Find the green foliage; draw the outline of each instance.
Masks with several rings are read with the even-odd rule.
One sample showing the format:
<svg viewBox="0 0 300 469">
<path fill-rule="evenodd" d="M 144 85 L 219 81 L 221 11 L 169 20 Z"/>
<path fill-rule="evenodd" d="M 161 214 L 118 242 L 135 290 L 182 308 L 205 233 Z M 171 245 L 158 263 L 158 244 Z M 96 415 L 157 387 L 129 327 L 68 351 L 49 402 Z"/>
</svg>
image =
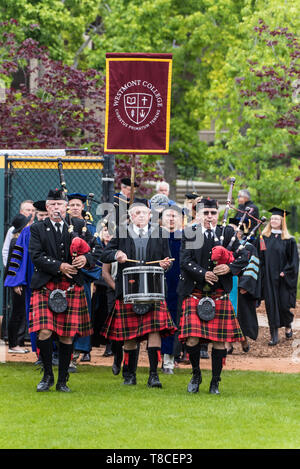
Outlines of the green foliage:
<svg viewBox="0 0 300 469">
<path fill-rule="evenodd" d="M 72 393 L 65 395 L 52 390 L 47 393 L 37 393 L 35 389 L 40 377 L 31 364 L 0 364 L 1 421 L 0 448 L 34 448 L 57 449 L 61 448 L 150 449 L 196 449 L 213 448 L 217 449 L 258 448 L 299 448 L 300 421 L 299 404 L 299 374 L 288 374 L 260 372 L 222 371 L 221 396 L 213 396 L 208 393 L 211 371 L 203 371 L 203 381 L 198 395 L 188 395 L 186 388 L 191 377 L 190 369 L 178 370 L 171 376 L 161 374 L 162 389 L 147 389 L 148 368 L 137 368 L 137 386 L 131 387 L 122 385 L 122 378 L 113 376 L 109 367 L 80 366 L 77 374 L 71 376 L 69 382 Z"/>
<path fill-rule="evenodd" d="M 87 32 L 94 34 L 101 31 L 101 25 L 97 21 L 98 15 L 100 15 L 102 2 L 97 0 L 2 0 L 0 6 L 0 21 L 8 21 L 12 18 L 16 18 L 21 26 L 24 28 L 24 35 L 21 39 L 31 37 L 43 45 L 48 47 L 52 59 L 57 60 L 62 60 L 70 66 L 77 58 L 77 54 L 81 52 L 81 60 L 84 65 L 84 57 L 86 50 L 82 52 L 81 48 L 85 42 L 83 35 Z"/>
</svg>

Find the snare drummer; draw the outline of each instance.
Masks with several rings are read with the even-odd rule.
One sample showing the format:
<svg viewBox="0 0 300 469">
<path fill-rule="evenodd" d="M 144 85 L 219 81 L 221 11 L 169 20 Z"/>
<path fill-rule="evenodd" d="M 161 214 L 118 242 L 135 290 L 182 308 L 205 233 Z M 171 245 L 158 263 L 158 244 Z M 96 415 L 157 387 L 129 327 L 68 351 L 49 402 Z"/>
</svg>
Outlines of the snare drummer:
<svg viewBox="0 0 300 469">
<path fill-rule="evenodd" d="M 222 230 L 221 226 L 217 225 L 219 213 L 217 201 L 212 199 L 202 199 L 197 212 L 197 220 L 199 224 L 185 228 L 181 248 L 180 260 L 181 272 L 178 289 L 178 293 L 184 298 L 179 330 L 179 339 L 186 344 L 186 348 L 192 365 L 193 375 L 188 387 L 188 392 L 197 393 L 202 380 L 200 366 L 200 342 L 213 342 L 212 355 L 212 379 L 210 385 L 210 393 L 219 394 L 218 384 L 226 355 L 225 342 L 242 341 L 244 338 L 229 298 L 229 294 L 232 288 L 232 276 L 237 274 L 247 265 L 248 259 L 247 254 L 242 251 L 231 264 L 222 264 L 215 266 L 211 260 L 211 252 L 214 245 L 218 245 Z M 197 306 L 200 299 L 208 296 L 215 302 L 215 317 L 208 321 L 201 320 L 197 313 Z M 226 225 L 223 247 L 227 247 L 235 231 L 231 227 Z M 236 241 L 232 248 L 234 252 L 238 247 L 240 242 Z"/>
<path fill-rule="evenodd" d="M 159 266 L 166 270 L 171 266 L 169 246 L 167 236 L 163 236 L 163 230 L 157 225 L 153 228 L 150 223 L 151 212 L 145 199 L 132 204 L 129 210 L 130 222 L 128 226 L 126 236 L 118 230 L 115 237 L 111 240 L 101 255 L 101 261 L 105 263 L 118 262 L 119 266 L 115 282 L 116 288 L 116 298 L 115 311 L 108 319 L 103 334 L 107 339 L 115 341 L 124 341 L 124 353 L 129 372 L 125 375 L 124 385 L 136 385 L 137 353 L 137 342 L 148 339 L 148 355 L 150 366 L 150 372 L 148 382 L 148 387 L 161 387 L 157 371 L 161 345 L 161 337 L 175 334 L 176 328 L 168 311 L 165 301 L 160 301 L 149 311 L 142 315 L 138 315 L 134 312 L 132 304 L 124 304 L 123 297 L 123 269 L 139 265 L 138 263 L 130 263 L 127 259 L 138 260 L 144 262 L 157 260 L 161 261 L 154 266 Z"/>
</svg>

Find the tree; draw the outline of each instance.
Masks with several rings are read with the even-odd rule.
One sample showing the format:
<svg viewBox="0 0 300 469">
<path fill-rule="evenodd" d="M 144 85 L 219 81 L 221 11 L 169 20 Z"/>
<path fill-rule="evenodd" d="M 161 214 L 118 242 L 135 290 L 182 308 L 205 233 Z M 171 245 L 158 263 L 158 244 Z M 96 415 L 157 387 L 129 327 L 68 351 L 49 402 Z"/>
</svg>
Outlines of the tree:
<svg viewBox="0 0 300 469">
<path fill-rule="evenodd" d="M 225 91 L 221 95 L 216 84 L 211 90 L 207 105 L 207 110 L 215 120 L 217 139 L 214 146 L 209 151 L 212 171 L 225 181 L 230 174 L 237 177 L 236 191 L 242 187 L 249 187 L 260 207 L 297 205 L 300 200 L 299 185 L 294 183 L 299 170 L 299 136 L 297 128 L 299 124 L 299 100 L 297 103 L 295 88 L 299 82 L 299 62 L 300 48 L 297 38 L 293 32 L 299 30 L 293 5 L 287 1 L 284 10 L 280 2 L 272 2 L 272 16 L 268 8 L 254 13 L 250 22 L 244 24 L 243 29 L 247 42 L 243 41 L 239 48 L 233 47 L 228 51 L 226 63 L 221 74 L 222 83 L 226 83 Z M 272 25 L 266 24 L 268 18 Z"/>
<path fill-rule="evenodd" d="M 56 148 L 78 146 L 87 146 L 92 152 L 98 152 L 102 149 L 103 141 L 100 114 L 103 104 L 103 92 L 102 79 L 96 70 L 90 69 L 85 72 L 50 59 L 47 51 L 30 37 L 19 43 L 14 33 L 7 33 L 7 21 L 0 25 L 3 40 L 0 43 L 0 76 L 6 85 L 5 100 L 1 105 L 0 112 L 0 144 L 2 148 Z M 36 72 L 39 76 L 37 81 L 30 88 L 30 76 Z M 14 20 L 10 21 L 17 29 L 19 24 Z M 20 76 L 15 84 L 16 72 Z M 20 30 L 18 36 L 22 36 Z"/>
<path fill-rule="evenodd" d="M 2 0 L 0 7 L 0 20 L 9 24 L 11 18 L 18 18 L 18 23 L 22 29 L 18 28 L 19 40 L 31 38 L 48 48 L 50 57 L 55 60 L 62 60 L 65 64 L 78 66 L 81 68 L 87 68 L 85 58 L 93 35 L 101 33 L 102 28 L 101 19 L 101 12 L 105 7 L 105 3 L 97 0 Z"/>
</svg>

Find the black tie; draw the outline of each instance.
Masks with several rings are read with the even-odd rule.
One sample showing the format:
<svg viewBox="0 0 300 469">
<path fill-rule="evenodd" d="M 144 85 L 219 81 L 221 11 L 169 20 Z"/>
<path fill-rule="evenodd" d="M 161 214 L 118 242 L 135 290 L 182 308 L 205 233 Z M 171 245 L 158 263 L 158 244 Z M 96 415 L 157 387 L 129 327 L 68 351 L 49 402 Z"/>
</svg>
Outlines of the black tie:
<svg viewBox="0 0 300 469">
<path fill-rule="evenodd" d="M 62 238 L 62 234 L 60 229 L 60 225 L 61 226 L 59 222 L 57 222 L 55 223 L 56 229 L 56 237 L 59 244 L 61 243 Z"/>
</svg>

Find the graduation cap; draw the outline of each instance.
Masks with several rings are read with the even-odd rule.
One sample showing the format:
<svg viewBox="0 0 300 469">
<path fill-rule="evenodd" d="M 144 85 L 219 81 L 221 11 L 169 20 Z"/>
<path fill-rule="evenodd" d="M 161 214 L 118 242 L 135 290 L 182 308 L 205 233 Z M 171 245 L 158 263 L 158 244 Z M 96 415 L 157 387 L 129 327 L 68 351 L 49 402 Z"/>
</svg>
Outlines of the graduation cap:
<svg viewBox="0 0 300 469">
<path fill-rule="evenodd" d="M 31 215 L 27 217 L 22 214 L 17 214 L 12 221 L 12 225 L 14 228 L 13 232 L 11 233 L 15 234 L 19 232 L 29 223 L 31 219 Z"/>
<path fill-rule="evenodd" d="M 150 206 L 148 205 L 150 205 L 148 200 L 144 198 L 135 198 L 133 201 L 133 202 L 130 207 L 141 206 L 147 206 L 145 207 L 150 208 Z"/>
<path fill-rule="evenodd" d="M 126 186 L 131 186 L 131 179 L 129 178 L 122 178 L 121 181 L 122 184 Z M 139 186 L 135 181 L 134 183 L 134 187 L 139 187 Z"/>
<path fill-rule="evenodd" d="M 213 208 L 218 209 L 218 201 L 214 199 L 208 197 L 206 198 L 202 198 L 199 203 L 202 204 L 203 204 L 203 208 Z"/>
<path fill-rule="evenodd" d="M 38 211 L 45 212 L 47 211 L 46 206 L 46 201 L 44 200 L 41 200 L 34 202 L 33 205 L 37 210 Z"/>
<path fill-rule="evenodd" d="M 47 195 L 47 200 L 66 200 L 66 196 L 64 191 L 61 189 L 56 189 L 54 190 L 49 190 L 48 197 Z"/>
<path fill-rule="evenodd" d="M 228 223 L 230 224 L 234 224 L 232 225 L 238 226 L 240 220 L 236 218 L 229 218 Z"/>
<path fill-rule="evenodd" d="M 238 227 L 240 220 L 241 219 L 233 218 L 229 218 L 228 222 L 230 226 L 231 225 L 236 225 L 234 226 Z M 247 229 L 246 223 L 243 223 L 239 228 L 240 231 L 244 232 L 248 232 L 248 227 Z"/>
<path fill-rule="evenodd" d="M 193 192 L 194 193 L 189 193 L 185 194 L 185 198 L 189 200 L 194 200 L 199 197 L 201 197 L 198 194 Z"/>
<path fill-rule="evenodd" d="M 274 207 L 270 209 L 267 211 L 273 214 L 271 215 L 280 215 L 282 217 L 286 216 L 290 214 L 290 212 L 276 207 Z"/>
<path fill-rule="evenodd" d="M 85 203 L 87 199 L 87 195 L 86 194 L 78 193 L 70 193 L 72 194 L 67 194 L 67 197 L 69 201 L 74 199 L 81 200 L 83 204 L 84 203 Z"/>
</svg>

